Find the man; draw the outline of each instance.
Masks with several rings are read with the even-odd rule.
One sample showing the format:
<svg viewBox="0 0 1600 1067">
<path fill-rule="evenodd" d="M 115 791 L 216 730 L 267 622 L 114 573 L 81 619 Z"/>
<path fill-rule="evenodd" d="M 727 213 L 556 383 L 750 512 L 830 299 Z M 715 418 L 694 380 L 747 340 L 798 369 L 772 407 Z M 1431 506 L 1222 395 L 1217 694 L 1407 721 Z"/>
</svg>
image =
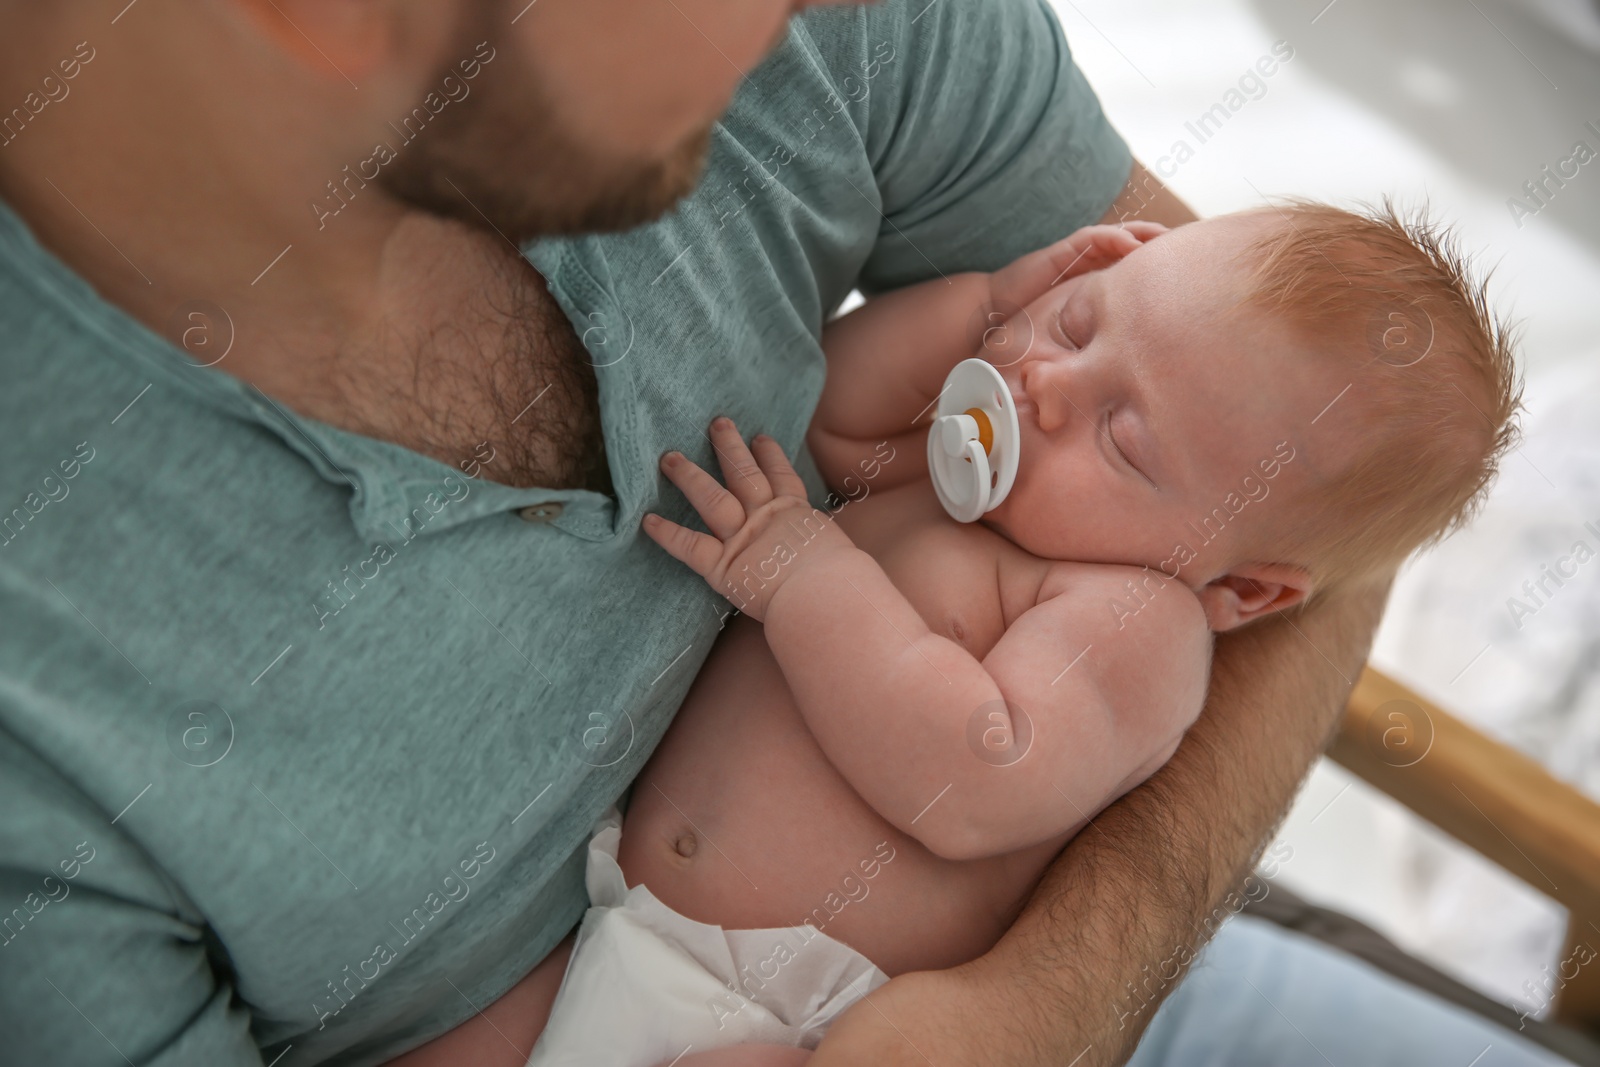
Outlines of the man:
<svg viewBox="0 0 1600 1067">
<path fill-rule="evenodd" d="M 795 0 L 94 0 L 68 5 L 0 5 L 0 323 L 4 323 L 0 692 L 0 893 L 5 894 L 0 999 L 7 1061 L 140 1064 L 380 1063 L 466 1022 L 484 1037 L 482 1062 L 521 1063 L 543 1021 L 521 1007 L 556 981 L 585 902 L 581 862 L 593 817 L 624 792 L 678 706 L 727 609 L 638 534 L 639 516 L 664 507 L 655 456 L 671 446 L 709 463 L 701 429 L 720 411 L 797 449 L 821 384 L 820 325 L 855 285 L 872 292 L 952 270 L 991 268 L 1098 218 L 1193 218 L 1132 162 L 1076 70 L 1048 10 L 1027 0 L 821 10 L 789 25 Z M 1244 873 L 1326 735 L 1364 653 L 1380 602 L 1377 593 L 1223 642 L 1209 709 L 1171 764 L 1074 842 L 1002 945 L 967 968 L 898 978 L 843 1019 L 812 1064 L 861 1063 L 1026 1063 L 1111 1063 L 1126 1055 L 1167 986 L 1144 975 L 1187 945 Z"/>
</svg>

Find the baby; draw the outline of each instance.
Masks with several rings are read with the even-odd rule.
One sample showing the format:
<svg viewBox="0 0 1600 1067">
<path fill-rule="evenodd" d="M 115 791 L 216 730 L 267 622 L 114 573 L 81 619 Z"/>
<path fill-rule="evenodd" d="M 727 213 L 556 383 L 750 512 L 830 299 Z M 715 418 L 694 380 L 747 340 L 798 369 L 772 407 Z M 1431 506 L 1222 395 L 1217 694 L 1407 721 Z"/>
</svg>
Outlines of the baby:
<svg viewBox="0 0 1600 1067">
<path fill-rule="evenodd" d="M 1150 223 L 1090 227 L 995 273 L 949 276 L 880 296 L 826 327 L 827 382 L 807 441 L 826 482 L 849 499 L 832 514 L 814 509 L 776 441 L 757 435 L 749 447 L 726 418 L 710 426 L 723 482 L 674 452 L 661 465 L 710 530 L 709 535 L 648 515 L 644 531 L 739 608 L 632 793 L 625 824 L 611 812 L 591 843 L 588 876 L 592 902 L 531 1065 L 800 1064 L 840 1013 L 895 974 L 958 966 L 996 943 L 1062 846 L 1100 810 L 1162 766 L 1202 709 L 1213 634 L 1296 609 L 1310 598 L 1379 573 L 1464 521 L 1508 443 L 1516 394 L 1509 342 L 1456 257 L 1427 226 L 1298 201 L 1167 230 Z M 976 524 L 948 518 L 929 483 L 924 446 L 928 414 L 951 367 L 975 355 L 997 366 L 1018 406 L 1021 466 L 1009 496 Z"/>
</svg>

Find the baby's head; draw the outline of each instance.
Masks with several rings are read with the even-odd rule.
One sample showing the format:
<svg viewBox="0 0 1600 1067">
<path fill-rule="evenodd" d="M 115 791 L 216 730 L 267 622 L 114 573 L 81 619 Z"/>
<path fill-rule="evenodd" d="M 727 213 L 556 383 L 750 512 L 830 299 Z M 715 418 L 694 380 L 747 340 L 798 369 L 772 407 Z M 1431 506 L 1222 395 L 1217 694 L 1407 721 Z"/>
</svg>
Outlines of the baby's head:
<svg viewBox="0 0 1600 1067">
<path fill-rule="evenodd" d="M 1172 577 L 1198 592 L 1212 629 L 1224 630 L 1390 570 L 1414 550 L 1453 531 L 1472 514 L 1512 437 L 1518 395 L 1509 332 L 1496 321 L 1449 237 L 1424 220 L 1402 221 L 1389 206 L 1359 214 L 1300 200 L 1286 204 L 1194 223 L 1151 240 L 1111 266 L 1063 282 L 1011 318 L 1013 357 L 989 353 L 1018 401 L 1022 464 L 1010 496 L 984 520 L 1036 556 L 1149 567 L 1151 572 L 1130 594 L 1129 612 Z"/>
</svg>

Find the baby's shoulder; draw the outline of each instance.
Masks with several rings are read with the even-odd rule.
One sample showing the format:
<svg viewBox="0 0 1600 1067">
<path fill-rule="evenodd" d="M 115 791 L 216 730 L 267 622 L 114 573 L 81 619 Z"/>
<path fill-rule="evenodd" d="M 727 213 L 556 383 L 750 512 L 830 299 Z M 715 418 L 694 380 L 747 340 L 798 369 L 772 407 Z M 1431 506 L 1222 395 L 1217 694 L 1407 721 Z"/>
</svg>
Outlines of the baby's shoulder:
<svg viewBox="0 0 1600 1067">
<path fill-rule="evenodd" d="M 1085 662 L 1102 693 L 1119 709 L 1179 708 L 1192 717 L 1202 703 L 1209 679 L 1213 641 L 1202 605 L 1192 589 L 1154 569 L 1108 564 L 1054 563 L 1040 589 L 1039 611 L 1055 615 L 1070 627 L 1074 645 L 1083 649 Z"/>
<path fill-rule="evenodd" d="M 1186 585 L 1154 568 L 1112 564 L 1052 561 L 1039 587 L 1038 604 L 1055 601 L 1055 609 L 1082 618 L 1086 635 L 1117 641 L 1122 634 L 1163 640 L 1204 635 L 1209 651 L 1209 628 L 1199 599 Z"/>
</svg>

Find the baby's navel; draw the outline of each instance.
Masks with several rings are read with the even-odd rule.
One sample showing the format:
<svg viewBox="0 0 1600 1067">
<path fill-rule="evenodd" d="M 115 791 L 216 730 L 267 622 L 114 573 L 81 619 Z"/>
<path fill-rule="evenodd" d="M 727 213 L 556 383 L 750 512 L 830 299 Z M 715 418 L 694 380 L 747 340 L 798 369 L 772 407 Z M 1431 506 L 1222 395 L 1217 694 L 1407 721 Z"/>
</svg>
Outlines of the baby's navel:
<svg viewBox="0 0 1600 1067">
<path fill-rule="evenodd" d="M 678 856 L 687 859 L 692 857 L 697 852 L 697 838 L 692 832 L 682 832 L 673 843 L 674 850 Z"/>
</svg>

